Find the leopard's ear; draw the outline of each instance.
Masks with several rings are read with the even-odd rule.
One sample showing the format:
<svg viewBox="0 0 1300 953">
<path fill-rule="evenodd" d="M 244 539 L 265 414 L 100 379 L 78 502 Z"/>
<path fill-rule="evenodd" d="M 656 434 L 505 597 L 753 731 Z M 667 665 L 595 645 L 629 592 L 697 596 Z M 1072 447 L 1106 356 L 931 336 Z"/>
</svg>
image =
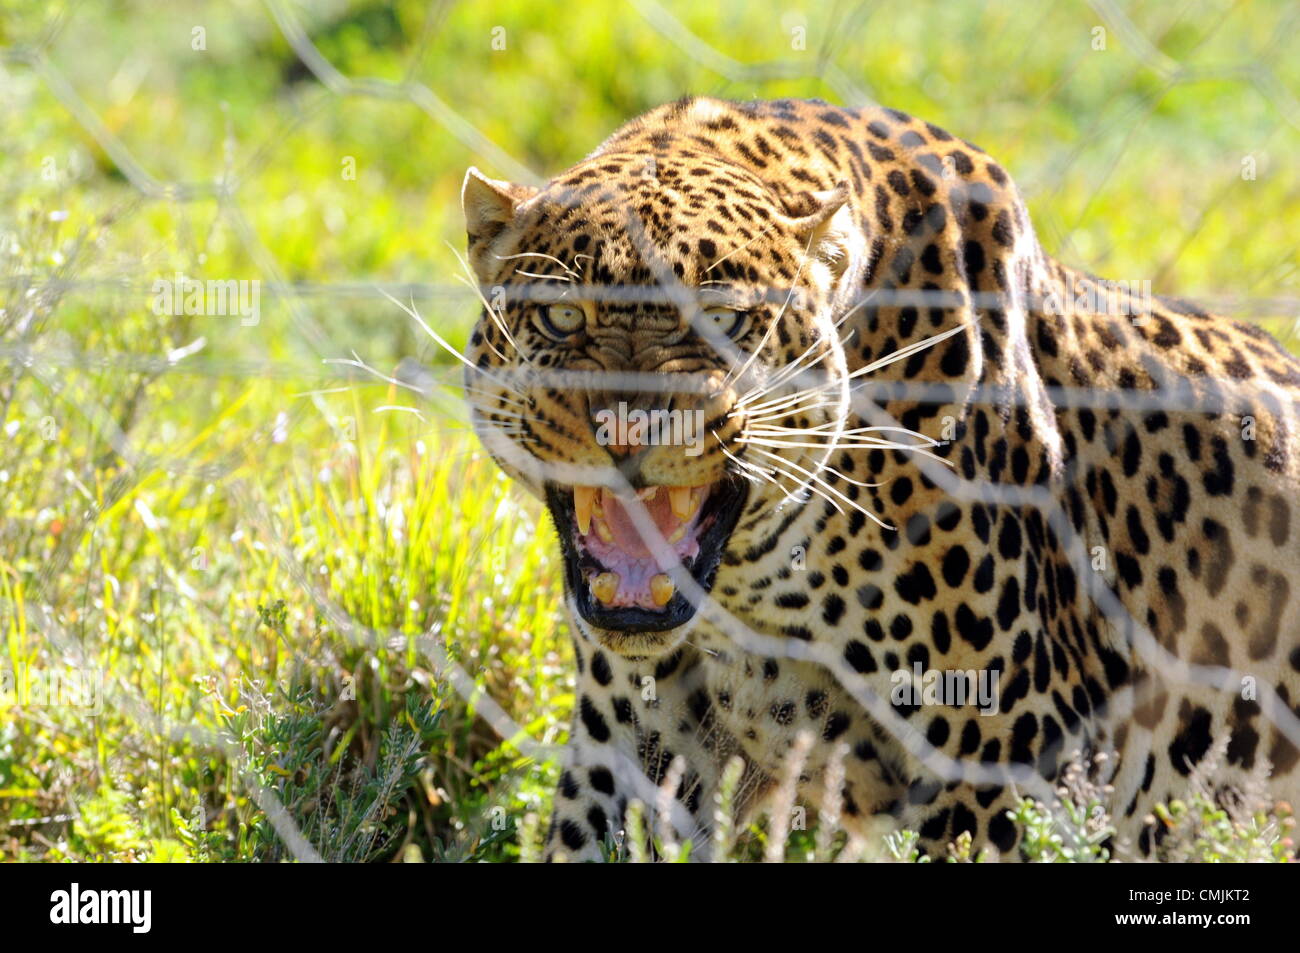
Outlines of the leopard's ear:
<svg viewBox="0 0 1300 953">
<path fill-rule="evenodd" d="M 486 177 L 472 166 L 467 170 L 462 189 L 462 207 L 466 224 L 468 250 L 470 263 L 481 281 L 487 282 L 492 271 L 488 254 L 493 242 L 514 219 L 522 205 L 538 193 L 536 188 Z"/>
<path fill-rule="evenodd" d="M 799 240 L 805 243 L 813 259 L 826 263 L 837 282 L 851 269 L 859 258 L 865 242 L 854 220 L 852 207 L 848 200 L 851 193 L 848 182 L 841 182 L 831 190 L 804 192 L 783 198 L 788 217 L 785 224 Z"/>
</svg>

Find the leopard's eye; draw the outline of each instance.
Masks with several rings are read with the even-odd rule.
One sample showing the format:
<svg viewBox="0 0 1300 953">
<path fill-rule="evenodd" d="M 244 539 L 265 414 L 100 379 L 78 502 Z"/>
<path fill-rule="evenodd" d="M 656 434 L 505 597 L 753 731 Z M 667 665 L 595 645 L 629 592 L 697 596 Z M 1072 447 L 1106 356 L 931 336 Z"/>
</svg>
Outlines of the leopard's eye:
<svg viewBox="0 0 1300 953">
<path fill-rule="evenodd" d="M 702 312 L 702 318 L 709 323 L 719 332 L 731 338 L 736 338 L 745 327 L 746 312 L 726 307 L 716 307 L 707 309 Z"/>
<path fill-rule="evenodd" d="M 585 312 L 579 307 L 573 305 L 557 304 L 538 305 L 536 311 L 537 319 L 544 333 L 553 338 L 562 339 L 567 338 L 582 330 L 586 322 Z"/>
</svg>

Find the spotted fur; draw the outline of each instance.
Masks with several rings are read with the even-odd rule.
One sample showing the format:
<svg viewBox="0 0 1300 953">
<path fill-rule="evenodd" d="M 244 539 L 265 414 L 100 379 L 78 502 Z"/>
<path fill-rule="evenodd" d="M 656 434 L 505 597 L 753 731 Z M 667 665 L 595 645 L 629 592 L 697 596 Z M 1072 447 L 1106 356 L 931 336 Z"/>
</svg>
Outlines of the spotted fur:
<svg viewBox="0 0 1300 953">
<path fill-rule="evenodd" d="M 534 465 L 618 466 L 634 485 L 700 485 L 735 473 L 737 460 L 765 463 L 740 437 L 735 363 L 663 296 L 592 302 L 586 330 L 568 341 L 546 334 L 526 293 L 563 286 L 685 290 L 695 296 L 713 280 L 744 300 L 749 326 L 734 343 L 769 374 L 810 353 L 818 370 L 840 378 L 949 330 L 951 336 L 869 373 L 870 407 L 842 388 L 824 406 L 789 415 L 789 428 L 840 433 L 890 420 L 940 441 L 933 460 L 908 452 L 839 445 L 826 454 L 778 447 L 781 459 L 817 467 L 840 497 L 791 500 L 767 481 L 753 486 L 710 590 L 719 607 L 778 651 L 748 652 L 723 626 L 699 617 L 676 631 L 632 633 L 597 629 L 576 616 L 577 703 L 567 766 L 558 789 L 547 853 L 593 859 L 608 828 L 617 830 L 640 773 L 657 785 L 678 755 L 685 766 L 675 793 L 706 848 L 718 776 L 732 755 L 745 759 L 742 803 L 760 804 L 800 731 L 814 737 L 799 792 L 817 804 L 830 757 L 846 762 L 842 822 L 859 831 L 878 819 L 918 830 L 932 852 L 962 833 L 1015 858 L 1013 768 L 1054 780 L 1073 751 L 1110 751 L 1117 851 L 1149 857 L 1163 833 L 1143 823 L 1156 801 L 1179 795 L 1216 742 L 1224 745 L 1225 784 L 1271 765 L 1275 790 L 1295 799 L 1298 751 L 1274 722 L 1300 714 L 1300 443 L 1300 364 L 1267 334 L 1170 298 L 1124 298 L 1129 315 L 1070 312 L 1061 302 L 1099 284 L 1044 253 L 1009 175 L 978 147 L 894 109 L 843 109 L 815 101 L 735 103 L 687 98 L 637 118 L 541 190 L 468 175 L 465 191 L 470 260 L 485 296 L 507 289 L 498 320 L 486 313 L 472 336 L 467 359 L 488 376 L 470 375 L 476 424 L 501 465 L 540 495 L 545 474 Z M 628 462 L 593 440 L 592 413 L 618 396 L 607 389 L 548 383 L 544 370 L 701 374 L 717 385 L 706 394 L 674 393 L 677 406 L 703 407 L 717 435 L 697 458 L 660 446 Z M 996 671 L 1001 705 L 988 716 L 971 706 L 891 704 L 891 675 L 919 663 L 923 669 Z M 761 288 L 800 290 L 764 301 Z"/>
</svg>

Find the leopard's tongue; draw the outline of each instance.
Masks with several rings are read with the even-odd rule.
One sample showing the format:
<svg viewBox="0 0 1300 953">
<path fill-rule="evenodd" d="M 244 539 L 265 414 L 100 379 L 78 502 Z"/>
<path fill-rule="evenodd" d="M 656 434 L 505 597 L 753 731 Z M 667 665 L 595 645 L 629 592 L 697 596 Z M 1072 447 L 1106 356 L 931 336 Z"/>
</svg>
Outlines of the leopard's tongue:
<svg viewBox="0 0 1300 953">
<path fill-rule="evenodd" d="M 602 492 L 600 505 L 606 523 L 613 535 L 612 544 L 621 550 L 627 556 L 635 559 L 652 558 L 652 554 L 623 501 L 607 490 Z M 672 511 L 668 492 L 658 492 L 649 500 L 642 499 L 640 503 L 665 539 L 669 539 L 684 521 Z M 637 505 L 629 499 L 628 506 Z"/>
<path fill-rule="evenodd" d="M 699 555 L 700 512 L 708 487 L 682 488 L 652 487 L 639 492 L 636 499 L 621 499 L 607 489 L 582 491 L 574 497 L 578 509 L 578 544 L 603 567 L 603 571 L 590 573 L 586 579 L 595 598 L 607 606 L 663 609 L 675 590 L 671 578 L 663 572 L 639 529 L 631 511 L 636 506 L 642 506 L 678 560 L 684 562 Z M 584 533 L 580 527 L 589 522 L 589 530 Z"/>
</svg>

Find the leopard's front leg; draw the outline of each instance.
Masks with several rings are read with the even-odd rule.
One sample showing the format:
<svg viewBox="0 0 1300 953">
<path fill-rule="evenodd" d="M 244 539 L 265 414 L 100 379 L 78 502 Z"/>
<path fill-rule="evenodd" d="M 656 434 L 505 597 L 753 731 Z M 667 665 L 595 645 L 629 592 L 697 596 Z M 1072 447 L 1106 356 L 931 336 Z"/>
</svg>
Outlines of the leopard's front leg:
<svg viewBox="0 0 1300 953">
<path fill-rule="evenodd" d="M 574 647 L 578 659 L 577 702 L 563 773 L 556 794 L 544 855 L 546 860 L 602 860 L 605 834 L 623 832 L 628 804 L 637 799 L 646 806 L 647 828 L 669 834 L 679 842 L 692 841 L 692 858 L 707 856 L 714 795 L 727 759 L 737 750 L 734 743 L 715 723 L 697 652 L 685 647 L 655 659 L 633 662 L 581 639 Z M 672 832 L 665 832 L 660 821 L 661 790 L 677 757 L 683 758 L 671 808 Z"/>
</svg>

